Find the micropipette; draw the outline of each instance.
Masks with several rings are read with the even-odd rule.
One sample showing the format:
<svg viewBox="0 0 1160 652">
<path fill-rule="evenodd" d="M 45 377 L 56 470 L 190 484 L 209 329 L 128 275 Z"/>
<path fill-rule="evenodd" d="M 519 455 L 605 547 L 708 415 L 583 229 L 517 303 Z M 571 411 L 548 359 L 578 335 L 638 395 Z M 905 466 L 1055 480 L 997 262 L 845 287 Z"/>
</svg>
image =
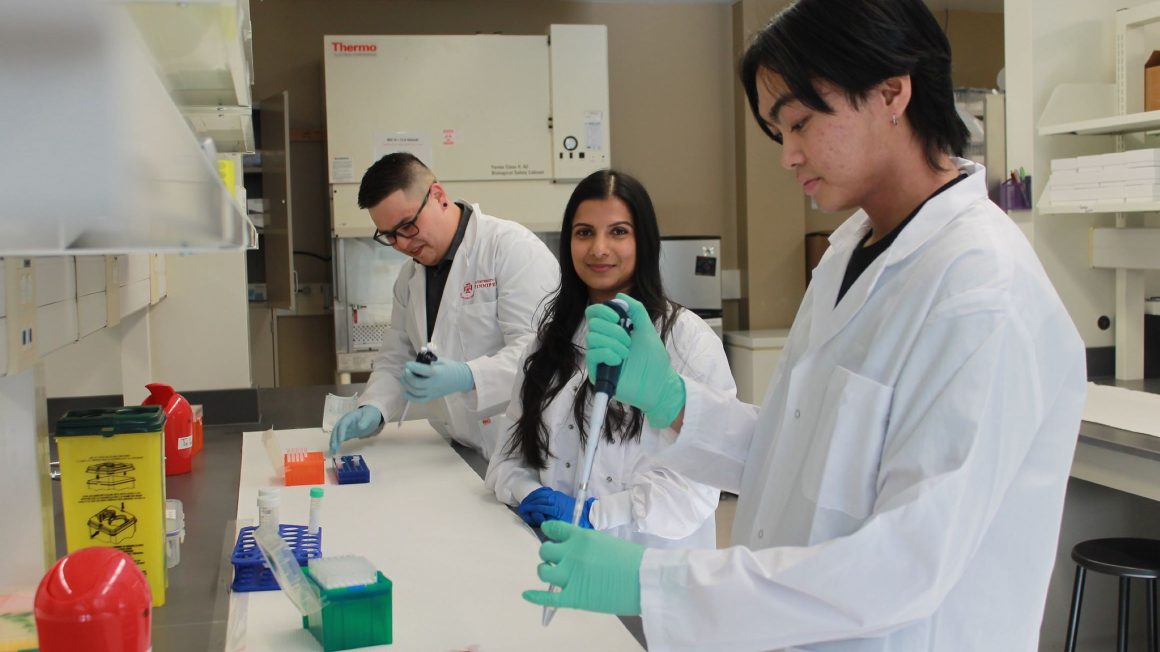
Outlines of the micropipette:
<svg viewBox="0 0 1160 652">
<path fill-rule="evenodd" d="M 434 343 L 429 343 L 422 347 L 416 357 L 416 362 L 430 365 L 438 359 L 435 353 L 435 347 Z M 409 408 L 410 403 L 408 400 L 405 404 L 397 424 L 400 429 Z"/>
<path fill-rule="evenodd" d="M 595 393 L 589 419 L 586 439 L 584 445 L 584 459 L 582 467 L 578 467 L 575 483 L 576 489 L 575 503 L 571 520 L 571 525 L 578 525 L 589 494 L 589 482 L 600 437 L 603 430 L 607 407 L 610 397 L 614 395 L 621 367 L 598 364 L 596 374 Z M 603 303 L 616 311 L 619 317 L 619 325 L 631 334 L 633 327 L 628 315 L 628 304 L 620 299 L 613 299 Z M 544 606 L 542 617 L 542 625 L 546 627 L 550 624 L 555 612 L 555 607 Z M 550 584 L 548 588 L 549 592 L 556 592 L 560 588 Z"/>
</svg>

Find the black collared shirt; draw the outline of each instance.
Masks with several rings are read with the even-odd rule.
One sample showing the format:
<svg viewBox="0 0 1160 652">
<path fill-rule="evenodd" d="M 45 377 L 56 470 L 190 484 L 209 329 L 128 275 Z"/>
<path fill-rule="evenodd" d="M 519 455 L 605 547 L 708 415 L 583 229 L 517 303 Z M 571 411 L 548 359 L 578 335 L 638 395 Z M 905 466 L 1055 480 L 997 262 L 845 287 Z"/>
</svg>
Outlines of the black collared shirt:
<svg viewBox="0 0 1160 652">
<path fill-rule="evenodd" d="M 875 259 L 888 249 L 905 227 L 931 199 L 950 188 L 968 175 L 961 174 L 954 179 L 948 182 L 939 188 L 913 210 L 906 218 L 889 233 L 881 239 L 870 245 L 865 244 L 873 233 L 872 229 L 864 236 L 851 255 L 835 304 L 839 303 L 849 289 L 866 269 L 872 264 Z"/>
<path fill-rule="evenodd" d="M 430 341 L 440 306 L 442 296 L 454 258 L 462 242 L 467 226 L 472 215 L 472 207 L 464 202 L 455 202 L 461 210 L 461 215 L 456 232 L 446 254 L 443 259 L 433 266 L 425 266 L 426 282 L 426 301 L 427 339 Z"/>
</svg>

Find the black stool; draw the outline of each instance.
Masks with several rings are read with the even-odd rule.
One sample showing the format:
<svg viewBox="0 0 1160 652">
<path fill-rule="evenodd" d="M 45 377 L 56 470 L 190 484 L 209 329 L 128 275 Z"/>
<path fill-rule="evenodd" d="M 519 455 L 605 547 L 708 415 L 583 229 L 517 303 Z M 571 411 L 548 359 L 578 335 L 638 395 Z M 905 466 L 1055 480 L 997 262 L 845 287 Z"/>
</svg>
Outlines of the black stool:
<svg viewBox="0 0 1160 652">
<path fill-rule="evenodd" d="M 1128 624 L 1131 578 L 1147 579 L 1147 602 L 1149 651 L 1157 652 L 1157 620 L 1156 616 L 1157 580 L 1160 576 L 1160 540 L 1133 538 L 1108 538 L 1084 541 L 1074 546 L 1071 556 L 1077 565 L 1070 616 L 1065 647 L 1066 652 L 1074 652 L 1086 572 L 1090 570 L 1119 577 L 1119 599 L 1117 645 L 1118 652 L 1127 652 Z"/>
</svg>

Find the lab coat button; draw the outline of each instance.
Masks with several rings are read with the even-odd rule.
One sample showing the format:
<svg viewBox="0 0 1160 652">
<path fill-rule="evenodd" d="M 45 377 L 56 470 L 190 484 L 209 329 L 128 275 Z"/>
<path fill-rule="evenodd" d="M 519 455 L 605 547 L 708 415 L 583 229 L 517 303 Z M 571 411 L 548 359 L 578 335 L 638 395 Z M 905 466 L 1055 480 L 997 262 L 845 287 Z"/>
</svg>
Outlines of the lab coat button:
<svg viewBox="0 0 1160 652">
<path fill-rule="evenodd" d="M 569 424 L 568 427 L 569 430 L 574 430 L 574 426 L 573 424 Z"/>
<path fill-rule="evenodd" d="M 762 539 L 764 535 L 764 533 L 763 529 L 758 531 L 757 536 L 760 539 Z"/>
<path fill-rule="evenodd" d="M 607 476 L 606 480 L 611 483 L 612 481 L 613 483 L 613 477 L 611 476 Z"/>
<path fill-rule="evenodd" d="M 795 410 L 794 413 L 794 418 L 796 419 L 800 418 L 800 410 Z"/>
<path fill-rule="evenodd" d="M 571 467 L 571 463 L 570 462 L 566 462 L 565 464 L 566 468 L 570 468 Z"/>
</svg>

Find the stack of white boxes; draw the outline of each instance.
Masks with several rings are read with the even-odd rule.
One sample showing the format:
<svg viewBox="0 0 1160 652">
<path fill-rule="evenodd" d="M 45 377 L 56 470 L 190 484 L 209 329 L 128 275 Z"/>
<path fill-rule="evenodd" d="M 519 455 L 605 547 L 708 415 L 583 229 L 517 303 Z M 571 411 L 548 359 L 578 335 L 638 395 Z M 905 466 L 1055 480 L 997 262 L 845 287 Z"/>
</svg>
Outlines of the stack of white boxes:
<svg viewBox="0 0 1160 652">
<path fill-rule="evenodd" d="M 1047 202 L 1053 206 L 1087 206 L 1098 204 L 1135 203 L 1160 201 L 1160 149 L 1141 149 L 1131 151 L 1051 160 L 1051 177 L 1046 190 Z"/>
</svg>

